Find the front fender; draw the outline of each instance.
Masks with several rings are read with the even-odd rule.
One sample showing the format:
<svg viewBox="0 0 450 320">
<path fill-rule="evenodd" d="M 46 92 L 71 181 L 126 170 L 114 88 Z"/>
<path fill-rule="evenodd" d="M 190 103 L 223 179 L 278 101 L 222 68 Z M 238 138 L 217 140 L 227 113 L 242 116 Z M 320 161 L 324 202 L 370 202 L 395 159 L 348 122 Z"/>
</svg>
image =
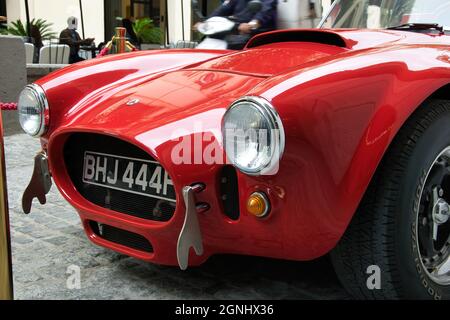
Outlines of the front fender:
<svg viewBox="0 0 450 320">
<path fill-rule="evenodd" d="M 399 46 L 388 48 L 377 48 L 361 52 L 344 54 L 319 64 L 310 64 L 304 68 L 268 79 L 255 88 L 250 94 L 263 96 L 276 107 L 283 121 L 286 135 L 286 149 L 280 165 L 279 173 L 271 179 L 272 189 L 283 195 L 283 235 L 288 252 L 301 251 L 303 258 L 313 258 L 325 254 L 335 246 L 347 228 L 384 154 L 395 136 L 408 118 L 430 95 L 450 82 L 450 52 L 448 47 L 429 46 L 425 47 Z M 254 184 L 262 183 L 268 178 L 263 177 L 255 179 Z"/>
</svg>

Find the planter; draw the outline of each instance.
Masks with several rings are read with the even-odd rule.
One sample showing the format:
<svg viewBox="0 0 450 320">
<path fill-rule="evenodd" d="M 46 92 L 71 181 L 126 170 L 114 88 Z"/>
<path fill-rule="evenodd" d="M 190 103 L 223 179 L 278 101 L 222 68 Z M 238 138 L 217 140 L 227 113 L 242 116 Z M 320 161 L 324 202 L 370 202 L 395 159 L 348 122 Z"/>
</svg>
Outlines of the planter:
<svg viewBox="0 0 450 320">
<path fill-rule="evenodd" d="M 140 46 L 142 51 L 143 50 L 158 50 L 162 48 L 163 47 L 159 44 L 142 44 Z"/>
</svg>

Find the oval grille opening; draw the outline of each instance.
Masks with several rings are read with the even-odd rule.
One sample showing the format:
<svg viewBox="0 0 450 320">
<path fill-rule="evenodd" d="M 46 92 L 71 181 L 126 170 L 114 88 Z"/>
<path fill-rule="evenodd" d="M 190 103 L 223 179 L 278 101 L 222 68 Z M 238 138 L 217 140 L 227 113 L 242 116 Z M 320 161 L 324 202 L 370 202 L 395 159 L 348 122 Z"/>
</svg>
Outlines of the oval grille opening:
<svg viewBox="0 0 450 320">
<path fill-rule="evenodd" d="M 153 248 L 149 241 L 144 237 L 138 234 L 125 230 L 108 225 L 99 223 L 94 221 L 89 221 L 89 224 L 93 232 L 98 236 L 108 241 L 116 243 L 137 250 L 146 252 L 151 253 L 153 252 Z"/>
<path fill-rule="evenodd" d="M 149 220 L 160 221 L 168 221 L 174 214 L 176 203 L 175 191 L 170 177 L 161 165 L 147 153 L 136 146 L 122 140 L 112 137 L 98 134 L 82 133 L 74 133 L 67 140 L 64 147 L 64 159 L 68 173 L 77 191 L 87 200 L 99 206 L 122 213 Z"/>
</svg>

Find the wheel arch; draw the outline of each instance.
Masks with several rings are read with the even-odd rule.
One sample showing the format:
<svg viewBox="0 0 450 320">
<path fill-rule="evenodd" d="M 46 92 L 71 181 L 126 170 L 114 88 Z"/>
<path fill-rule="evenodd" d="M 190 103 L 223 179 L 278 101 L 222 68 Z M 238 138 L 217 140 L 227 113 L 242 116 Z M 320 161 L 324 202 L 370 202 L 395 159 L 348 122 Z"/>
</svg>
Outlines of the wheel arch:
<svg viewBox="0 0 450 320">
<path fill-rule="evenodd" d="M 448 131 L 447 123 L 449 118 L 450 101 L 445 93 L 449 85 L 445 85 L 426 98 L 411 114 L 396 133 L 379 163 L 345 234 L 331 253 L 333 264 L 341 281 L 347 289 L 358 298 L 383 299 L 396 299 L 409 298 L 418 299 L 418 287 L 422 287 L 421 298 L 442 299 L 443 292 L 426 278 L 423 264 L 418 264 L 422 256 L 410 256 L 410 250 L 404 250 L 412 247 L 415 253 L 418 247 L 418 238 L 417 219 L 411 208 L 418 209 L 423 189 L 428 178 L 427 168 L 435 163 L 437 157 L 435 152 L 448 144 L 448 135 L 440 135 L 444 128 Z M 366 290 L 366 266 L 377 265 L 384 271 L 382 290 Z M 416 288 L 408 286 L 415 277 L 417 284 Z M 402 274 L 398 270 L 404 270 L 407 266 L 407 271 Z M 434 145 L 433 152 L 430 152 L 430 145 Z M 437 119 L 441 127 L 434 125 Z M 440 142 L 434 144 L 435 139 Z"/>
<path fill-rule="evenodd" d="M 439 99 L 446 100 L 450 101 L 450 81 L 449 83 L 443 86 L 434 92 L 428 99 Z"/>
<path fill-rule="evenodd" d="M 378 163 L 374 169 L 372 176 L 368 183 L 356 208 L 353 213 L 352 218 L 353 219 L 361 205 L 368 192 L 370 192 L 370 186 L 376 178 L 384 159 L 385 159 L 396 138 L 399 134 L 402 129 L 408 122 L 418 111 L 427 106 L 426 102 L 430 100 L 445 100 L 450 101 L 450 82 L 435 90 L 424 99 L 421 103 L 416 106 L 412 106 L 409 116 L 404 119 L 404 120 L 398 128 L 387 146 L 382 156 L 379 160 Z"/>
</svg>

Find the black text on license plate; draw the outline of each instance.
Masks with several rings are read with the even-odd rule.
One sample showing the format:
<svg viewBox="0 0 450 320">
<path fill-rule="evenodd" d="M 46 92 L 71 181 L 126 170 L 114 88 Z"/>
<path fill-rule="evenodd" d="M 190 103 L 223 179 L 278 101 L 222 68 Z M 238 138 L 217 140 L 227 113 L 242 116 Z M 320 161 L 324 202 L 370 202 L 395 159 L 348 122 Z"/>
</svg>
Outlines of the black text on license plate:
<svg viewBox="0 0 450 320">
<path fill-rule="evenodd" d="M 166 171 L 155 161 L 146 160 L 89 151 L 85 151 L 84 155 L 83 178 L 83 183 L 90 184 L 155 198 L 175 202 L 175 194 L 173 184 Z"/>
</svg>

